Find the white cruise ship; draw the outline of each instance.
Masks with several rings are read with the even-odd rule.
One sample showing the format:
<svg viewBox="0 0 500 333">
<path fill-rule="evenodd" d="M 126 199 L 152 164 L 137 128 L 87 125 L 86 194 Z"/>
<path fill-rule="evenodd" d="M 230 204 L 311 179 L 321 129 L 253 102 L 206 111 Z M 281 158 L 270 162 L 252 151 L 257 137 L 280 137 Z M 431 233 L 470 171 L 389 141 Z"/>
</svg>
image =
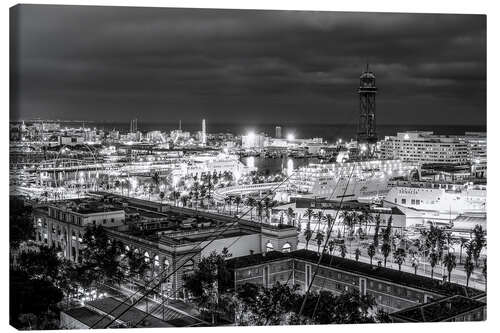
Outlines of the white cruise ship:
<svg viewBox="0 0 500 333">
<path fill-rule="evenodd" d="M 418 171 L 418 165 L 411 163 L 403 162 L 400 160 L 371 160 L 367 161 L 359 161 L 342 163 L 322 164 L 310 164 L 295 171 L 290 178 L 290 189 L 306 196 L 321 198 L 325 198 L 331 200 L 349 200 L 374 198 L 384 196 L 389 191 L 388 184 L 390 179 L 394 177 L 409 177 L 412 172 Z M 349 179 L 352 172 L 351 180 Z"/>
<path fill-rule="evenodd" d="M 422 211 L 435 212 L 444 215 L 455 216 L 466 213 L 481 213 L 486 212 L 486 185 L 475 185 L 471 183 L 459 184 L 454 184 L 423 182 L 409 182 L 395 181 L 388 184 L 391 187 L 384 200 L 388 204 L 397 206 L 403 209 L 406 208 L 416 211 Z"/>
</svg>

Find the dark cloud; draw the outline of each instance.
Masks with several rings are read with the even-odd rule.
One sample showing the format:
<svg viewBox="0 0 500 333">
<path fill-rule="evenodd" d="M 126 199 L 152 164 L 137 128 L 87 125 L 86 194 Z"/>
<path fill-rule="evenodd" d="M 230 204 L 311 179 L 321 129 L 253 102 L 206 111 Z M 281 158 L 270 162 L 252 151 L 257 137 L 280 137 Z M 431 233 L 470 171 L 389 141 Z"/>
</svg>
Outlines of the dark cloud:
<svg viewBox="0 0 500 333">
<path fill-rule="evenodd" d="M 376 74 L 380 93 L 377 106 L 378 123 L 486 124 L 486 17 L 478 15 L 449 15 L 268 11 L 62 6 L 22 5 L 12 8 L 11 69 L 11 118 L 48 118 L 125 121 L 136 116 L 145 121 L 196 121 L 205 116 L 214 122 L 301 122 L 306 115 L 309 122 L 351 123 L 357 120 L 357 101 L 356 90 L 359 75 L 367 61 Z"/>
</svg>

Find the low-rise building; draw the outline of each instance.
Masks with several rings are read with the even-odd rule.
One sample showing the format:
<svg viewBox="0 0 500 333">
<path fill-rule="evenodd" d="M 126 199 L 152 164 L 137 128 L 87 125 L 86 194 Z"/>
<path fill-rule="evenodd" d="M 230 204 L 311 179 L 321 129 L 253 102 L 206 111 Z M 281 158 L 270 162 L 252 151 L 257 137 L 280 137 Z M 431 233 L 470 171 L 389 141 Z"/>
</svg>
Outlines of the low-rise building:
<svg viewBox="0 0 500 333">
<path fill-rule="evenodd" d="M 431 302 L 447 297 L 458 295 L 468 298 L 482 297 L 485 293 L 479 290 L 452 283 L 448 283 L 426 277 L 372 265 L 326 254 L 322 258 L 315 275 L 316 269 L 319 258 L 317 252 L 306 250 L 297 250 L 289 253 L 277 252 L 270 252 L 231 259 L 228 264 L 234 274 L 235 289 L 246 283 L 251 283 L 270 287 L 277 282 L 299 286 L 301 291 L 305 291 L 310 284 L 312 291 L 326 290 L 338 295 L 344 292 L 356 290 L 362 295 L 371 295 L 375 300 L 378 308 L 390 313 Z"/>
<path fill-rule="evenodd" d="M 62 147 L 62 145 L 71 146 L 80 145 L 84 144 L 84 137 L 80 136 L 59 136 L 58 138 L 58 142 Z"/>
<path fill-rule="evenodd" d="M 183 297 L 183 275 L 192 273 L 201 258 L 215 251 L 220 253 L 226 248 L 232 257 L 244 256 L 250 253 L 262 253 L 270 249 L 287 252 L 297 249 L 298 240 L 296 228 L 289 226 L 272 226 L 227 216 L 187 209 L 149 201 L 101 193 L 95 193 L 96 198 L 68 200 L 37 208 L 35 214 L 36 241 L 60 249 L 63 256 L 70 260 L 77 262 L 82 262 L 83 236 L 88 226 L 102 225 L 111 240 L 115 240 L 122 244 L 125 251 L 132 251 L 140 253 L 149 265 L 147 273 L 153 276 L 168 276 L 165 282 L 168 290 L 177 292 L 172 297 Z"/>
<path fill-rule="evenodd" d="M 470 162 L 469 143 L 459 137 L 451 136 L 444 136 L 434 135 L 433 132 L 415 131 L 408 132 L 401 132 L 394 136 L 387 136 L 380 143 L 380 148 L 381 158 L 386 159 L 400 159 L 404 161 L 426 164 L 467 164 Z"/>
</svg>

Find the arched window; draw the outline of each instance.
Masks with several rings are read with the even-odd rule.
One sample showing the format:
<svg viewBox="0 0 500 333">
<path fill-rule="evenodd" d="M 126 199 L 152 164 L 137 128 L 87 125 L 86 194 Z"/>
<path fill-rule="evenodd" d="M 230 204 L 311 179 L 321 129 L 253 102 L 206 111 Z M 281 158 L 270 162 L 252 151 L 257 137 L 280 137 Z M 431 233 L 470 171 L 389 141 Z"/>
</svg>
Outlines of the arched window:
<svg viewBox="0 0 500 333">
<path fill-rule="evenodd" d="M 148 252 L 145 252 L 144 255 L 144 259 L 146 263 L 149 263 L 150 261 L 150 257 Z"/>
<path fill-rule="evenodd" d="M 274 248 L 271 242 L 269 240 L 266 245 L 266 252 L 274 251 L 273 250 Z"/>
<path fill-rule="evenodd" d="M 170 264 L 167 258 L 166 260 L 165 258 L 164 263 L 164 270 L 167 271 L 168 271 Z"/>
<path fill-rule="evenodd" d="M 282 250 L 282 252 L 287 253 L 291 252 L 291 247 L 290 242 L 289 244 L 288 242 L 284 244 Z"/>
<path fill-rule="evenodd" d="M 159 258 L 158 254 L 157 256 L 156 254 L 154 257 L 154 266 L 157 267 L 160 265 Z"/>
<path fill-rule="evenodd" d="M 194 263 L 192 259 L 190 260 L 188 260 L 184 266 L 184 274 L 190 274 L 194 272 Z"/>
</svg>

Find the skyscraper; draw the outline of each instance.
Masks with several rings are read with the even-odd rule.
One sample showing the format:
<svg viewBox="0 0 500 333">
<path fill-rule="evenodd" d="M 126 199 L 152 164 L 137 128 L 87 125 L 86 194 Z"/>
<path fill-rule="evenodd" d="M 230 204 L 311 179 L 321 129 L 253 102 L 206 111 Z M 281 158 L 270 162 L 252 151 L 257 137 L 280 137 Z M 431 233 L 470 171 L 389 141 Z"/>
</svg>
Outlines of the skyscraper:
<svg viewBox="0 0 500 333">
<path fill-rule="evenodd" d="M 282 138 L 282 127 L 280 126 L 276 126 L 275 129 L 275 138 Z"/>
<path fill-rule="evenodd" d="M 137 119 L 132 119 L 130 123 L 130 133 L 133 133 L 137 132 Z"/>
<path fill-rule="evenodd" d="M 206 145 L 206 126 L 205 119 L 202 119 L 202 136 L 201 140 L 202 145 Z"/>
</svg>

